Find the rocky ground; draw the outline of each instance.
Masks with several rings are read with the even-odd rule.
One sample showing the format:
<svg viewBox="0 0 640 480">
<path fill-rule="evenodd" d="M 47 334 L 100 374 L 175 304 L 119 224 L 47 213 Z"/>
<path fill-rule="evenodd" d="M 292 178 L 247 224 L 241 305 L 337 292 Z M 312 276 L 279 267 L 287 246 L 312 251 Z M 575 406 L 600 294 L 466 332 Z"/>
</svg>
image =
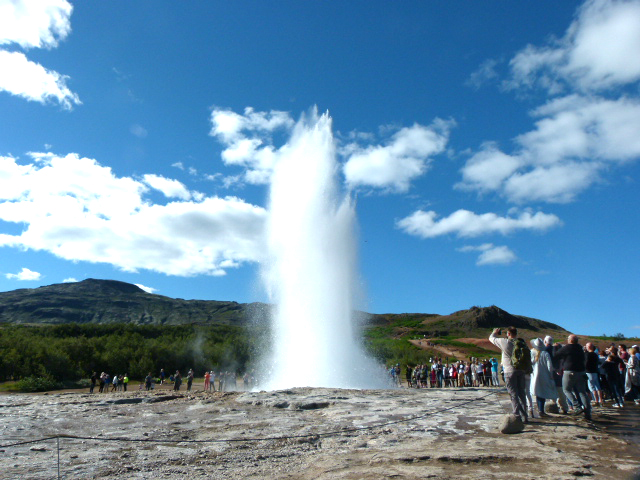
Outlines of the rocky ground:
<svg viewBox="0 0 640 480">
<path fill-rule="evenodd" d="M 595 410 L 593 422 L 563 414 L 531 422 L 523 433 L 512 435 L 497 434 L 496 426 L 510 404 L 502 389 L 406 389 L 365 391 L 312 388 L 299 388 L 284 391 L 207 393 L 200 391 L 175 393 L 170 390 L 142 391 L 90 395 L 82 392 L 0 396 L 0 477 L 22 479 L 130 478 L 292 479 L 454 479 L 566 479 L 584 476 L 621 479 L 640 478 L 640 407 L 632 404 L 621 410 L 608 407 Z M 65 435 L 83 438 L 56 438 L 15 446 L 9 444 Z"/>
</svg>

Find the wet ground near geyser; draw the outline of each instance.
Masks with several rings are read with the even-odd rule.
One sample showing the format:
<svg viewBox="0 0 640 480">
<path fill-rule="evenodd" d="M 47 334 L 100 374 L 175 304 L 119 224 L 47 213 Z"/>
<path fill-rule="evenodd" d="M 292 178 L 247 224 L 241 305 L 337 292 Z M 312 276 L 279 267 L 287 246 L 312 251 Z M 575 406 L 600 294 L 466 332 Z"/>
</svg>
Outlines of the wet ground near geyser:
<svg viewBox="0 0 640 480">
<path fill-rule="evenodd" d="M 561 415 L 533 421 L 522 434 L 504 435 L 496 432 L 496 425 L 510 405 L 507 394 L 498 389 L 354 390 L 301 388 L 272 392 L 225 392 L 221 393 L 157 391 L 97 394 L 55 392 L 47 395 L 0 395 L 0 478 L 47 479 L 59 478 L 162 478 L 269 479 L 284 478 L 317 479 L 532 478 L 564 479 L 585 476 L 622 479 L 636 478 L 640 472 L 640 451 L 637 433 L 640 426 L 640 407 L 632 405 L 620 410 L 609 407 L 594 410 L 594 422 L 586 422 L 583 418 Z M 4 445 L 33 440 L 37 442 L 16 446 Z"/>
</svg>

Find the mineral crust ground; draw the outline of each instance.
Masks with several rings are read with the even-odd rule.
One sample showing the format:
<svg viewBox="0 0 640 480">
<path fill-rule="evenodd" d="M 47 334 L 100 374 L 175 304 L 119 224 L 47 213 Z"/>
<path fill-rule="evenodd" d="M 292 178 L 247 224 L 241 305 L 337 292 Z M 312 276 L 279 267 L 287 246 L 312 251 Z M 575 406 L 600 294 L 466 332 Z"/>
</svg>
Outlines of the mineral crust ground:
<svg viewBox="0 0 640 480">
<path fill-rule="evenodd" d="M 200 385 L 198 391 L 176 392 L 166 389 L 90 395 L 82 392 L 52 392 L 43 395 L 9 394 L 0 396 L 0 477 L 11 479 L 83 479 L 87 478 L 160 479 L 206 478 L 217 479 L 453 479 L 571 479 L 582 477 L 629 479 L 640 478 L 640 407 L 631 404 L 620 410 L 607 406 L 594 410 L 592 423 L 579 416 L 559 415 L 532 420 L 523 433 L 503 436 L 495 429 L 511 405 L 504 389 L 436 389 L 352 390 L 317 388 L 300 388 L 269 392 L 203 392 Z"/>
</svg>

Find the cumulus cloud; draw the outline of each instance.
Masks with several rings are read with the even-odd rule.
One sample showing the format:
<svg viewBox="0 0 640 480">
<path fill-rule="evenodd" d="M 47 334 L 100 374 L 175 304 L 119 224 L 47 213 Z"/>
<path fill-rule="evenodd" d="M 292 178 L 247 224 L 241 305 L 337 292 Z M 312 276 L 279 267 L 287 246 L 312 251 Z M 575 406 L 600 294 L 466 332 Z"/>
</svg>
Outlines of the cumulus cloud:
<svg viewBox="0 0 640 480">
<path fill-rule="evenodd" d="M 77 279 L 73 277 L 68 277 L 70 278 L 66 278 L 61 282 L 64 283 L 75 283 L 79 281 Z"/>
<path fill-rule="evenodd" d="M 154 293 L 159 290 L 152 287 L 149 287 L 142 284 L 134 284 L 144 291 L 148 293 Z"/>
<path fill-rule="evenodd" d="M 268 184 L 277 156 L 276 148 L 274 144 L 273 137 L 277 132 L 290 133 L 295 123 L 289 114 L 281 111 L 257 112 L 252 107 L 246 107 L 243 116 L 228 109 L 214 108 L 211 114 L 211 127 L 210 135 L 215 137 L 226 147 L 221 154 L 224 164 L 240 166 L 246 168 L 245 179 L 248 183 L 257 184 Z"/>
<path fill-rule="evenodd" d="M 362 147 L 356 144 L 351 144 L 345 147 L 345 151 L 349 152 L 349 157 L 344 166 L 344 174 L 348 185 L 352 188 L 362 186 L 380 188 L 392 191 L 405 192 L 409 189 L 412 180 L 424 174 L 428 168 L 431 156 L 442 152 L 446 146 L 452 122 L 437 120 L 429 127 L 417 124 L 400 130 L 384 145 L 374 145 Z"/>
<path fill-rule="evenodd" d="M 344 160 L 343 171 L 348 188 L 367 187 L 378 188 L 383 190 L 403 192 L 409 189 L 411 181 L 427 171 L 432 156 L 444 151 L 453 122 L 438 119 L 429 126 L 415 125 L 398 130 L 385 142 L 376 145 L 375 137 L 370 134 L 352 133 L 342 140 L 345 144 L 334 138 L 333 148 Z M 243 167 L 242 181 L 253 184 L 266 184 L 270 182 L 274 167 L 280 158 L 288 153 L 289 143 L 285 141 L 277 145 L 275 139 L 295 137 L 295 123 L 289 113 L 280 111 L 258 112 L 248 106 L 242 115 L 227 109 L 213 108 L 211 116 L 211 134 L 225 146 L 220 156 L 225 164 Z M 316 118 L 318 112 L 314 108 L 309 115 Z M 231 179 L 237 185 L 239 177 L 234 175 Z"/>
<path fill-rule="evenodd" d="M 573 95 L 552 100 L 535 110 L 532 115 L 542 118 L 535 123 L 534 129 L 515 138 L 518 149 L 511 154 L 503 153 L 495 144 L 487 143 L 467 161 L 461 171 L 462 179 L 457 188 L 481 191 L 498 191 L 512 201 L 521 202 L 531 201 L 566 202 L 574 200 L 577 195 L 599 180 L 601 173 L 611 166 L 637 160 L 640 156 L 640 100 L 624 97 L 614 100 Z"/>
<path fill-rule="evenodd" d="M 518 216 L 501 217 L 494 213 L 477 214 L 470 211 L 461 209 L 444 218 L 438 219 L 437 212 L 419 210 L 407 217 L 397 221 L 396 226 L 406 233 L 423 238 L 432 238 L 444 235 L 454 234 L 459 237 L 477 237 L 482 235 L 495 234 L 507 235 L 519 230 L 529 230 L 542 232 L 562 224 L 557 216 L 540 212 L 533 214 L 528 211 L 521 212 Z"/>
<path fill-rule="evenodd" d="M 37 1 L 17 0 L 0 0 L 0 45 L 17 45 L 23 49 L 36 48 L 53 48 L 70 33 L 70 16 L 72 12 L 72 5 L 67 0 L 41 0 Z M 56 101 L 65 108 L 70 109 L 74 106 L 81 103 L 79 97 L 67 87 L 67 77 L 29 60 L 23 53 L 0 50 L 0 90 L 33 101 L 44 103 Z"/>
<path fill-rule="evenodd" d="M 16 274 L 9 273 L 5 275 L 7 279 L 12 279 L 22 281 L 34 281 L 39 280 L 43 277 L 40 273 L 33 271 L 27 268 L 23 268 L 20 272 Z"/>
<path fill-rule="evenodd" d="M 0 45 L 16 43 L 23 48 L 49 48 L 56 47 L 60 41 L 67 37 L 71 30 L 69 19 L 73 8 L 67 0 L 40 0 L 36 1 L 24 0 L 0 0 Z"/>
<path fill-rule="evenodd" d="M 25 225 L 22 233 L 15 235 L 0 233 L 0 246 L 49 252 L 66 260 L 111 264 L 124 271 L 133 272 L 143 269 L 174 275 L 186 276 L 199 274 L 224 275 L 226 270 L 248 262 L 258 262 L 262 249 L 262 235 L 266 213 L 263 208 L 249 204 L 238 198 L 197 196 L 198 200 L 171 201 L 165 205 L 152 203 L 146 196 L 149 192 L 149 185 L 129 177 L 119 177 L 96 161 L 73 154 L 59 156 L 49 153 L 31 153 L 32 162 L 23 164 L 11 157 L 0 157 L 0 220 Z M 177 186 L 169 180 L 164 186 Z"/>
<path fill-rule="evenodd" d="M 508 84 L 513 88 L 538 85 L 548 89 L 554 94 L 566 88 L 577 88 L 583 91 L 591 91 L 609 88 L 637 81 L 640 77 L 640 1 L 602 0 L 591 0 L 586 2 L 578 9 L 576 17 L 568 29 L 564 37 L 547 45 L 539 47 L 529 45 L 511 60 L 512 79 Z"/>
<path fill-rule="evenodd" d="M 23 53 L 0 50 L 0 91 L 5 91 L 11 94 L 19 96 L 31 101 L 37 101 L 41 103 L 56 101 L 69 110 L 75 104 L 81 104 L 79 97 L 68 88 L 66 84 L 67 77 L 46 68 L 39 64 L 29 61 Z"/>
<path fill-rule="evenodd" d="M 610 167 L 637 160 L 640 156 L 640 98 L 624 88 L 640 80 L 640 1 L 622 1 L 590 0 L 578 10 L 574 21 L 563 38 L 543 47 L 527 46 L 511 60 L 512 79 L 507 83 L 512 88 L 543 87 L 552 98 L 533 110 L 534 128 L 514 139 L 515 147 L 512 152 L 505 152 L 488 141 L 468 160 L 462 170 L 462 180 L 456 188 L 483 192 L 496 191 L 512 201 L 521 203 L 529 201 L 569 202 L 600 179 Z"/>
<path fill-rule="evenodd" d="M 189 200 L 191 197 L 191 193 L 179 180 L 165 178 L 165 177 L 153 174 L 146 174 L 143 176 L 144 182 L 152 188 L 162 192 L 167 198 L 179 198 L 183 200 Z"/>
<path fill-rule="evenodd" d="M 516 254 L 506 246 L 496 246 L 491 243 L 488 243 L 477 246 L 466 246 L 459 249 L 457 251 L 466 252 L 481 252 L 475 264 L 479 266 L 488 265 L 509 265 L 517 260 Z"/>
</svg>

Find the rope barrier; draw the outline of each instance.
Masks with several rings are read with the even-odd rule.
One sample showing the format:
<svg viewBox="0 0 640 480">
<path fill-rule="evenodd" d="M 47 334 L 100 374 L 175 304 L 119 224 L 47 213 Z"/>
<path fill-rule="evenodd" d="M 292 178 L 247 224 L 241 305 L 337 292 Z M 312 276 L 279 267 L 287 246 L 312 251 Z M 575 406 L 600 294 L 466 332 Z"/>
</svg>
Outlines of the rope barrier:
<svg viewBox="0 0 640 480">
<path fill-rule="evenodd" d="M 197 444 L 216 443 L 254 442 L 267 441 L 271 441 L 317 437 L 324 437 L 337 435 L 359 431 L 370 430 L 396 424 L 404 423 L 425 418 L 429 416 L 445 412 L 468 405 L 468 404 L 483 400 L 498 393 L 504 393 L 504 389 L 492 391 L 486 395 L 446 408 L 428 412 L 424 414 L 378 424 L 360 427 L 356 427 L 326 432 L 314 433 L 299 435 L 277 436 L 246 438 L 218 439 L 204 440 L 192 440 L 184 439 L 180 440 L 162 439 L 114 437 L 108 438 L 82 436 L 67 434 L 59 434 L 54 436 L 33 440 L 14 443 L 10 444 L 0 445 L 1 449 L 62 438 L 79 440 L 105 442 L 114 442 L 167 443 L 199 443 Z"/>
</svg>

